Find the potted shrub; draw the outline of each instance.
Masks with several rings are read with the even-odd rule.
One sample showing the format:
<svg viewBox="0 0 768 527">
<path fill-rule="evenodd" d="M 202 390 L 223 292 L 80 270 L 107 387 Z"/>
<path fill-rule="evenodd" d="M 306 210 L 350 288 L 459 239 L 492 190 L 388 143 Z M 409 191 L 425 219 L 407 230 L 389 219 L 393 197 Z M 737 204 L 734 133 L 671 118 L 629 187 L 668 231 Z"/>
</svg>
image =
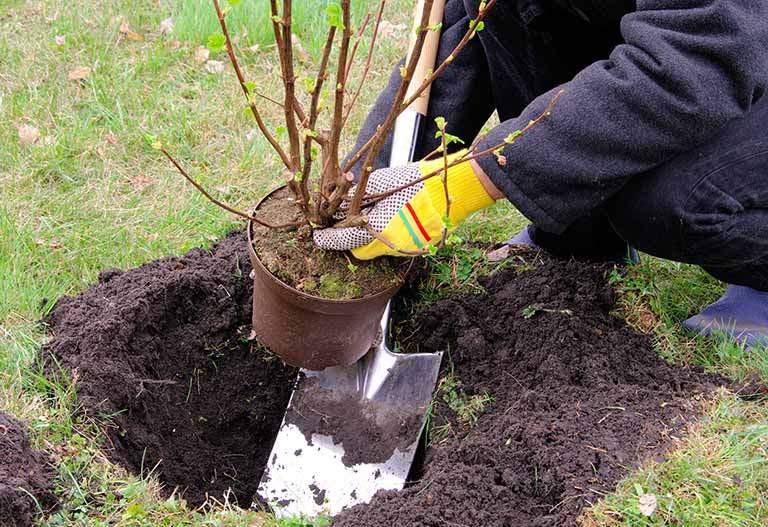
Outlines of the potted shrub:
<svg viewBox="0 0 768 527">
<path fill-rule="evenodd" d="M 313 229 L 361 226 L 378 238 L 382 237 L 367 226 L 366 208 L 392 193 L 366 194 L 366 185 L 374 163 L 400 114 L 423 97 L 433 82 L 483 26 L 483 20 L 497 0 L 480 1 L 477 19 L 472 20 L 463 39 L 443 63 L 428 71 L 416 71 L 426 40 L 431 33 L 439 34 L 441 23 L 435 23 L 433 8 L 436 0 L 419 0 L 410 53 L 400 69 L 401 81 L 391 108 L 371 138 L 360 150 L 343 157 L 340 151 L 342 133 L 369 75 L 386 0 L 379 0 L 375 13 L 368 13 L 356 29 L 352 26 L 350 0 L 329 0 L 325 6 L 327 13 L 327 34 L 315 76 L 298 84 L 294 60 L 295 54 L 292 21 L 292 0 L 269 0 L 269 4 L 275 47 L 281 70 L 284 139 L 267 127 L 258 106 L 264 96 L 246 77 L 240 65 L 219 0 L 212 0 L 222 32 L 209 38 L 209 46 L 224 48 L 257 126 L 283 164 L 285 185 L 265 197 L 250 215 L 219 201 L 198 184 L 161 144 L 157 146 L 187 180 L 215 204 L 248 220 L 248 248 L 254 268 L 254 331 L 260 341 L 290 364 L 313 369 L 355 363 L 369 348 L 376 336 L 385 306 L 402 282 L 409 261 L 390 257 L 364 262 L 355 261 L 346 253 L 320 250 L 313 244 Z M 461 159 L 448 160 L 447 145 L 453 140 L 443 119 L 437 122 L 442 145 L 431 155 L 444 157 L 444 168 L 468 159 L 491 154 L 520 137 L 537 119 L 496 147 L 480 151 L 471 147 Z M 357 56 L 362 38 L 371 38 L 366 58 Z M 358 86 L 350 87 L 350 73 L 353 67 L 361 67 Z M 450 228 L 447 221 L 439 245 L 444 244 Z M 420 252 L 402 251 L 410 257 L 435 249 L 426 248 Z M 356 175 L 350 170 L 362 160 L 362 171 Z M 424 177 L 441 176 L 447 189 L 443 169 Z"/>
</svg>

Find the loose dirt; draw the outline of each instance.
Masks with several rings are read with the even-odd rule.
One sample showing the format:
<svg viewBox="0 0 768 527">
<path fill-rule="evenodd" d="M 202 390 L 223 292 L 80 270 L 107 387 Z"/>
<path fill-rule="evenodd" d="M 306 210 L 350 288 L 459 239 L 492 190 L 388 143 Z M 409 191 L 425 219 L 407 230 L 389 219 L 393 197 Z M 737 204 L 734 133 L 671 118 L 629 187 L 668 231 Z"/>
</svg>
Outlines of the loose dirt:
<svg viewBox="0 0 768 527">
<path fill-rule="evenodd" d="M 605 265 L 530 259 L 519 268 L 503 271 L 482 281 L 488 293 L 447 298 L 405 316 L 398 335 L 405 351 L 449 351 L 432 416 L 433 441 L 415 483 L 403 492 L 381 492 L 370 505 L 352 508 L 335 519 L 336 526 L 573 526 L 582 509 L 613 488 L 618 480 L 644 459 L 660 457 L 697 413 L 697 401 L 721 380 L 663 362 L 653 350 L 650 337 L 639 335 L 610 313 L 615 304 Z M 88 415 L 110 415 L 105 448 L 113 458 L 135 472 L 155 470 L 169 493 L 177 486 L 192 505 L 202 504 L 207 494 L 220 498 L 230 490 L 241 505 L 250 505 L 290 395 L 295 372 L 248 338 L 251 313 L 251 288 L 245 236 L 237 232 L 210 250 L 197 249 L 180 258 L 164 258 L 130 271 L 104 270 L 98 284 L 77 297 L 60 299 L 47 320 L 55 337 L 43 350 L 51 376 L 57 373 L 52 357 L 76 378 L 79 401 Z"/>
<path fill-rule="evenodd" d="M 53 491 L 53 482 L 55 472 L 47 455 L 42 452 L 32 449 L 26 429 L 20 422 L 4 413 L 0 413 L 0 527 L 31 527 L 38 515 L 50 512 L 58 503 Z"/>
<path fill-rule="evenodd" d="M 255 224 L 253 235 L 255 249 L 265 267 L 283 282 L 305 293 L 332 299 L 354 299 L 378 293 L 400 283 L 407 268 L 404 259 L 389 257 L 366 261 L 353 260 L 347 253 L 319 250 L 313 241 L 310 229 L 306 225 L 294 230 L 274 230 Z M 300 218 L 298 206 L 288 201 L 289 193 L 285 188 L 278 191 L 264 201 L 259 208 L 257 217 L 275 225 L 290 224 Z"/>
<path fill-rule="evenodd" d="M 432 429 L 446 439 L 430 447 L 417 482 L 402 492 L 380 492 L 369 505 L 354 507 L 335 518 L 334 526 L 515 526 L 575 526 L 581 510 L 614 488 L 615 483 L 643 460 L 659 457 L 697 414 L 697 399 L 711 391 L 720 380 L 695 370 L 668 365 L 653 350 L 650 338 L 637 333 L 609 313 L 614 307 L 614 294 L 606 279 L 609 267 L 565 261 L 545 261 L 526 271 L 506 270 L 483 281 L 488 294 L 463 296 L 440 301 L 416 313 L 400 334 L 413 336 L 402 344 L 410 351 L 450 350 L 450 361 L 443 364 L 457 381 L 450 388 L 444 379 L 436 400 Z M 488 400 L 473 426 L 460 418 L 463 401 Z"/>
<path fill-rule="evenodd" d="M 250 505 L 278 429 L 295 379 L 295 371 L 249 339 L 252 286 L 244 233 L 232 234 L 210 250 L 196 249 L 180 258 L 164 258 L 126 272 L 111 269 L 101 273 L 99 283 L 80 295 L 59 300 L 47 320 L 55 338 L 43 350 L 50 374 L 56 374 L 52 356 L 69 372 L 76 372 L 78 398 L 85 412 L 94 416 L 109 415 L 111 424 L 105 427 L 110 442 L 104 447 L 113 459 L 136 473 L 155 470 L 169 493 L 177 487 L 191 505 L 200 505 L 208 495 L 220 499 L 230 490 L 229 499 L 246 507 Z"/>
</svg>

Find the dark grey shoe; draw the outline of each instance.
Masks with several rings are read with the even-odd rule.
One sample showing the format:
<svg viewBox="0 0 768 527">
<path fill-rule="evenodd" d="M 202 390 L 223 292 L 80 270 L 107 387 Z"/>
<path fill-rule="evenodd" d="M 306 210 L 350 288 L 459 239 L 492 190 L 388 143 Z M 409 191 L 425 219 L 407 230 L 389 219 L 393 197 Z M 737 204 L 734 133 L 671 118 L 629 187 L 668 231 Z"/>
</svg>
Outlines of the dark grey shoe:
<svg viewBox="0 0 768 527">
<path fill-rule="evenodd" d="M 730 285 L 723 296 L 716 302 L 708 306 L 699 314 L 683 322 L 685 328 L 703 335 L 710 335 L 716 333 L 724 334 L 735 341 L 742 343 L 747 349 L 759 346 L 768 346 L 768 292 L 759 291 L 744 286 Z"/>
</svg>

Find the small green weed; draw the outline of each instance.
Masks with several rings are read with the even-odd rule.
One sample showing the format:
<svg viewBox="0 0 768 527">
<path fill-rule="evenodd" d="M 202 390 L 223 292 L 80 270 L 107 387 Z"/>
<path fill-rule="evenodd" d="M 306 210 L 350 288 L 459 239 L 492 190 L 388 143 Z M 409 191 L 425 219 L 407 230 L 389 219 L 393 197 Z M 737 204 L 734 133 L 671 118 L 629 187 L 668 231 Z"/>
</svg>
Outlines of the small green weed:
<svg viewBox="0 0 768 527">
<path fill-rule="evenodd" d="M 469 395 L 464 391 L 462 383 L 453 373 L 450 373 L 441 380 L 438 388 L 438 392 L 443 400 L 454 413 L 462 425 L 469 428 L 473 427 L 476 423 L 478 418 L 483 412 L 488 405 L 494 402 L 493 397 L 487 393 Z"/>
</svg>

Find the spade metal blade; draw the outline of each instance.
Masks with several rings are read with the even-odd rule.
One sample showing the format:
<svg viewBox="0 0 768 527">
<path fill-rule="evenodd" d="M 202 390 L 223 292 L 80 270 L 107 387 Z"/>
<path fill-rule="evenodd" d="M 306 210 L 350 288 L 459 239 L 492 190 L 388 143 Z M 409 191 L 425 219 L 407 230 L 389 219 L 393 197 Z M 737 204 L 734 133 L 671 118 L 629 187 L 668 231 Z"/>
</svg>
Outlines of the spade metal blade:
<svg viewBox="0 0 768 527">
<path fill-rule="evenodd" d="M 258 494 L 280 517 L 297 516 L 313 517 L 322 514 L 335 515 L 343 509 L 359 503 L 367 503 L 378 490 L 401 489 L 405 483 L 413 461 L 439 371 L 442 354 L 396 354 L 388 350 L 385 337 L 380 344 L 354 365 L 346 367 L 335 367 L 317 372 L 301 370 L 299 377 L 258 489 Z M 382 334 L 387 336 L 388 307 L 382 320 Z"/>
</svg>

